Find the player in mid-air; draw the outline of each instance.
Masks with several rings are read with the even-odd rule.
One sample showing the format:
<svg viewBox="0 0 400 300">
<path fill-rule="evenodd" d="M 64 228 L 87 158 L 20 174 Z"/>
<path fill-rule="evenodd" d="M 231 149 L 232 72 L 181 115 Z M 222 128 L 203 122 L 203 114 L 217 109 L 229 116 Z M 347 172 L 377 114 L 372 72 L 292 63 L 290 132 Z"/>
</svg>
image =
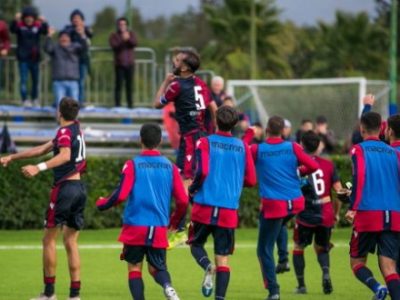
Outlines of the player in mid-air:
<svg viewBox="0 0 400 300">
<path fill-rule="evenodd" d="M 27 165 L 22 168 L 22 172 L 26 177 L 31 178 L 48 169 L 54 169 L 54 183 L 51 191 L 50 200 L 45 219 L 45 227 L 43 241 L 43 254 L 44 292 L 33 300 L 55 300 L 56 260 L 56 240 L 60 230 L 62 229 L 71 280 L 69 300 L 80 300 L 80 259 L 78 249 L 78 242 L 79 230 L 83 227 L 84 215 L 83 215 L 86 202 L 86 191 L 84 185 L 81 181 L 81 173 L 86 169 L 85 152 L 85 141 L 77 118 L 79 110 L 79 103 L 74 99 L 66 97 L 60 101 L 57 115 L 60 126 L 54 139 L 44 144 L 22 152 L 0 158 L 1 165 L 6 166 L 16 160 L 43 156 L 53 150 L 54 156 L 50 159 L 37 165 Z"/>
<path fill-rule="evenodd" d="M 385 299 L 389 291 L 391 299 L 400 300 L 400 278 L 396 271 L 396 262 L 399 256 L 400 244 L 400 163 L 400 153 L 379 139 L 381 128 L 381 116 L 374 112 L 369 112 L 362 115 L 360 122 L 360 132 L 364 141 L 353 147 L 351 151 L 353 166 L 353 187 L 350 207 L 345 217 L 353 223 L 353 231 L 350 243 L 350 263 L 355 276 L 373 292 L 376 300 Z M 371 271 L 366 265 L 368 253 L 374 252 L 377 247 L 379 266 L 388 288 L 378 283 Z"/>
<path fill-rule="evenodd" d="M 121 180 L 116 190 L 107 198 L 101 198 L 95 203 L 100 210 L 105 210 L 117 205 L 128 199 L 124 213 L 122 230 L 118 240 L 124 244 L 123 252 L 121 256 L 128 264 L 129 280 L 129 287 L 134 300 L 144 300 L 144 284 L 142 278 L 142 265 L 145 255 L 147 260 L 149 272 L 157 283 L 163 288 L 166 299 L 173 300 L 180 300 L 171 284 L 171 280 L 166 264 L 167 232 L 168 228 L 174 230 L 186 213 L 188 202 L 188 198 L 177 167 L 173 164 L 157 150 L 161 140 L 161 128 L 156 124 L 144 124 L 140 131 L 142 150 L 141 154 L 126 162 L 122 170 Z M 175 199 L 175 213 L 170 217 L 170 208 L 172 195 Z"/>
<path fill-rule="evenodd" d="M 206 136 L 206 122 L 205 117 L 207 108 L 210 111 L 212 120 L 215 124 L 215 115 L 217 106 L 211 96 L 211 93 L 206 83 L 194 74 L 198 69 L 200 65 L 200 59 L 197 53 L 191 50 L 179 50 L 173 60 L 173 74 L 168 74 L 155 96 L 154 107 L 161 108 L 167 104 L 172 102 L 175 106 L 175 118 L 178 123 L 181 137 L 176 163 L 184 180 L 186 190 L 193 180 L 196 164 L 195 149 L 197 140 L 201 137 Z M 172 247 L 186 240 L 186 235 L 184 231 L 184 220 L 182 220 L 178 233 L 171 238 L 170 243 Z"/>
<path fill-rule="evenodd" d="M 304 276 L 305 263 L 304 254 L 304 249 L 314 241 L 314 248 L 317 255 L 318 262 L 323 273 L 322 281 L 323 291 L 325 294 L 329 294 L 333 291 L 330 274 L 330 263 L 329 252 L 331 249 L 331 245 L 330 241 L 332 229 L 335 223 L 335 218 L 340 210 L 341 205 L 337 199 L 334 203 L 331 195 L 331 191 L 342 192 L 343 188 L 333 162 L 319 156 L 322 149 L 322 144 L 319 135 L 312 131 L 308 131 L 303 134 L 301 138 L 301 143 L 307 153 L 311 155 L 319 165 L 319 169 L 302 180 L 302 192 L 305 198 L 305 209 L 297 215 L 294 233 L 293 263 L 298 284 L 295 292 L 299 294 L 303 294 L 307 293 Z"/>
<path fill-rule="evenodd" d="M 188 191 L 193 198 L 193 205 L 191 219 L 192 223 L 189 232 L 189 242 L 192 255 L 205 272 L 201 291 L 206 298 L 212 295 L 214 283 L 213 278 L 216 271 L 216 280 L 215 299 L 224 300 L 230 277 L 230 270 L 227 258 L 233 253 L 234 245 L 234 232 L 238 224 L 238 211 L 241 192 L 244 186 L 254 186 L 256 182 L 256 173 L 250 151 L 246 143 L 232 136 L 231 132 L 238 121 L 238 115 L 234 108 L 228 107 L 220 107 L 217 112 L 217 130 L 216 134 L 201 138 L 197 144 L 196 152 L 198 165 L 195 178 Z M 210 234 L 214 239 L 214 249 L 216 269 L 210 260 L 204 246 Z"/>
<path fill-rule="evenodd" d="M 260 263 L 265 286 L 269 293 L 267 300 L 280 300 L 280 292 L 279 285 L 276 279 L 276 273 L 273 250 L 284 221 L 290 216 L 294 216 L 305 208 L 304 197 L 301 191 L 300 180 L 298 176 L 298 169 L 300 166 L 300 173 L 304 175 L 314 173 L 318 168 L 318 163 L 305 153 L 301 146 L 295 143 L 282 140 L 282 132 L 284 128 L 284 121 L 282 117 L 274 116 L 268 120 L 266 141 L 258 145 L 254 143 L 251 148 L 257 171 L 257 177 L 259 184 L 259 192 L 261 199 L 261 208 L 257 252 Z"/>
</svg>

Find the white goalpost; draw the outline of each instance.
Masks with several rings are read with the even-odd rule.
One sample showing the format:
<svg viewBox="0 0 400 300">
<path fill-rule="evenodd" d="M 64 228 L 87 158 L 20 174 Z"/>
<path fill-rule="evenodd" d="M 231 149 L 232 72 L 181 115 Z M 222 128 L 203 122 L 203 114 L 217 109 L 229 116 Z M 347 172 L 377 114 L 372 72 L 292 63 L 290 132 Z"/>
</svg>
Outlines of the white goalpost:
<svg viewBox="0 0 400 300">
<path fill-rule="evenodd" d="M 381 114 L 385 119 L 388 115 L 389 95 L 390 86 L 388 81 L 374 80 L 368 80 L 362 77 L 347 78 L 309 79 L 277 80 L 228 80 L 227 85 L 227 93 L 233 97 L 240 109 L 250 115 L 252 120 L 256 120 L 265 125 L 270 115 L 279 115 L 290 120 L 294 128 L 298 127 L 302 119 L 309 119 L 313 120 L 320 115 L 326 116 L 331 127 L 336 133 L 339 138 L 346 138 L 352 131 L 360 115 L 363 108 L 362 98 L 368 93 L 375 93 L 377 101 L 373 109 Z"/>
</svg>

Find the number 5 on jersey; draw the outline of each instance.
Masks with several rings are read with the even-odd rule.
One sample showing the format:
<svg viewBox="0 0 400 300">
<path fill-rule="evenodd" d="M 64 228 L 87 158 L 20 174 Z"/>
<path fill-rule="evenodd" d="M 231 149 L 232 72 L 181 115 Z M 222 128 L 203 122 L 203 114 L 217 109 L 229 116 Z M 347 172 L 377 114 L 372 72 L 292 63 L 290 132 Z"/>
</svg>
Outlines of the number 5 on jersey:
<svg viewBox="0 0 400 300">
<path fill-rule="evenodd" d="M 194 86 L 195 99 L 196 107 L 197 110 L 202 110 L 206 109 L 205 104 L 204 98 L 202 94 L 202 87 L 198 85 Z"/>
</svg>

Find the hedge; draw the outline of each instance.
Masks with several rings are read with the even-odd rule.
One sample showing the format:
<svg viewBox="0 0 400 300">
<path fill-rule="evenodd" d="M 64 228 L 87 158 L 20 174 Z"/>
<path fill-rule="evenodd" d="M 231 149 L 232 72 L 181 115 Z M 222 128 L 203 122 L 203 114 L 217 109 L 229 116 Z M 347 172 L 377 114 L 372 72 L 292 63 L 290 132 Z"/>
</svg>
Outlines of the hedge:
<svg viewBox="0 0 400 300">
<path fill-rule="evenodd" d="M 23 165 L 31 163 L 36 164 L 39 160 L 30 160 L 21 162 L 14 162 L 6 168 L 0 168 L 0 229 L 27 229 L 42 228 L 44 218 L 44 214 L 48 204 L 49 198 L 49 192 L 52 182 L 52 171 L 43 172 L 33 179 L 28 179 L 22 176 L 20 170 Z M 119 227 L 121 224 L 121 217 L 122 207 L 112 209 L 106 212 L 98 212 L 95 206 L 96 199 L 100 196 L 107 196 L 115 188 L 118 183 L 120 170 L 123 165 L 126 158 L 114 158 L 90 157 L 88 160 L 88 171 L 83 178 L 86 184 L 88 192 L 88 201 L 85 213 L 85 228 L 97 229 L 111 227 Z M 242 195 L 240 214 L 241 226 L 248 227 L 255 227 L 257 224 L 259 204 L 259 200 L 257 188 L 245 188 Z M 343 183 L 351 179 L 351 168 L 350 159 L 345 156 L 336 156 L 332 158 L 336 164 Z"/>
</svg>

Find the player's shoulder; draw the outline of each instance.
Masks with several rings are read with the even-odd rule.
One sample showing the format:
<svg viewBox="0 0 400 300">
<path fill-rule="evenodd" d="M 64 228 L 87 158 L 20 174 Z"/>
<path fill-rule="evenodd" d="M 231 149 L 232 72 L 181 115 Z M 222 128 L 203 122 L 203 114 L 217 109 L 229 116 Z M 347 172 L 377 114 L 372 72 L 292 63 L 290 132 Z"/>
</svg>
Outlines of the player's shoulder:
<svg viewBox="0 0 400 300">
<path fill-rule="evenodd" d="M 333 161 L 327 158 L 319 156 L 316 156 L 315 159 L 318 163 L 320 167 L 320 168 L 327 169 L 334 169 L 335 167 L 335 165 Z"/>
<path fill-rule="evenodd" d="M 198 76 L 196 75 L 193 76 L 194 82 L 196 85 L 200 85 L 208 88 L 208 87 L 207 83 Z"/>
</svg>

